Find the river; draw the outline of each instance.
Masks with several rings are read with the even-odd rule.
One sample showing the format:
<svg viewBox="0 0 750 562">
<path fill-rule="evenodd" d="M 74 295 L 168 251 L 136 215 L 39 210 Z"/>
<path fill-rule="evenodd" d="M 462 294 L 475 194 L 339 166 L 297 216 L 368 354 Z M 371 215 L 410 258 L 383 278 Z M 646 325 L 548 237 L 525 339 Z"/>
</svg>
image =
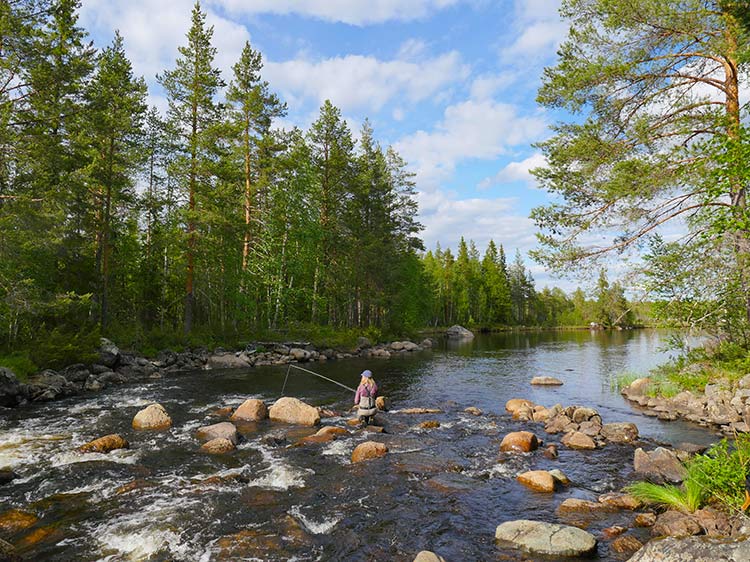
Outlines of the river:
<svg viewBox="0 0 750 562">
<path fill-rule="evenodd" d="M 664 422 L 638 414 L 612 387 L 616 376 L 625 371 L 643 372 L 668 358 L 660 332 L 643 330 L 620 332 L 556 332 L 484 335 L 465 343 L 441 342 L 434 350 L 383 360 L 349 360 L 309 367 L 350 386 L 356 386 L 360 370 L 371 368 L 383 394 L 390 396 L 395 412 L 380 414 L 389 434 L 356 433 L 331 443 L 291 447 L 307 431 L 267 422 L 240 426 L 244 439 L 232 455 L 210 456 L 200 453 L 194 434 L 197 427 L 220 421 L 213 413 L 222 406 L 235 406 L 252 396 L 271 402 L 280 392 L 287 368 L 275 367 L 193 373 L 161 379 L 139 386 L 112 387 L 100 393 L 2 412 L 0 423 L 0 468 L 12 467 L 20 478 L 0 488 L 0 513 L 15 507 L 39 517 L 34 527 L 4 538 L 17 545 L 29 560 L 334 560 L 410 561 L 422 549 L 434 550 L 452 562 L 468 560 L 518 560 L 521 555 L 495 546 L 494 527 L 505 521 L 522 518 L 560 522 L 554 508 L 567 497 L 594 499 L 599 493 L 619 489 L 631 477 L 633 446 L 612 444 L 591 453 L 560 448 L 560 458 L 548 461 L 539 451 L 526 455 L 499 457 L 498 444 L 506 432 L 529 428 L 548 442 L 559 442 L 559 436 L 547 436 L 540 425 L 513 421 L 504 411 L 505 401 L 519 396 L 547 406 L 580 404 L 598 409 L 605 422 L 634 421 L 647 443 L 709 442 L 717 438 L 705 430 L 680 422 Z M 353 399 L 337 386 L 306 374 L 291 374 L 285 394 L 343 411 Z M 514 480 L 519 471 L 560 468 L 574 483 L 553 495 L 530 492 Z M 129 427 L 136 412 L 153 401 L 163 404 L 175 424 L 166 432 L 136 432 Z M 105 455 L 75 453 L 73 448 L 108 433 L 121 433 L 132 447 Z M 391 452 L 384 458 L 352 466 L 348 459 L 355 445 L 367 439 L 386 442 Z M 603 527 L 633 519 L 631 513 L 620 513 L 589 523 L 595 536 Z M 530 387 L 534 375 L 553 375 L 565 381 L 561 388 Z M 397 411 L 416 406 L 443 408 L 442 414 L 419 416 L 401 414 Z M 598 560 L 618 559 L 600 540 Z M 439 429 L 423 430 L 417 425 L 428 418 L 441 422 Z M 462 412 L 468 406 L 480 407 L 486 414 L 478 417 Z M 345 418 L 328 418 L 322 423 L 343 425 Z"/>
</svg>

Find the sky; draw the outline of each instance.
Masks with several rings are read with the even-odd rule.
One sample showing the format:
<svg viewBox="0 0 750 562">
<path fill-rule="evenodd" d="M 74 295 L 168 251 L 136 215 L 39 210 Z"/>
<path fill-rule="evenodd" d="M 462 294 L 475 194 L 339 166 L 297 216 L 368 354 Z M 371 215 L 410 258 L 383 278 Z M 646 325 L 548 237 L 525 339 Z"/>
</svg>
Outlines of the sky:
<svg viewBox="0 0 750 562">
<path fill-rule="evenodd" d="M 382 145 L 393 145 L 415 173 L 425 247 L 457 247 L 460 238 L 473 239 L 482 253 L 490 239 L 502 244 L 510 258 L 517 248 L 524 255 L 536 245 L 535 226 L 528 217 L 531 209 L 549 200 L 547 194 L 538 188 L 528 170 L 545 162 L 532 144 L 549 136 L 549 127 L 559 117 L 536 105 L 535 98 L 543 68 L 555 63 L 557 48 L 568 30 L 558 14 L 559 0 L 203 0 L 202 5 L 214 30 L 214 44 L 218 50 L 216 62 L 227 82 L 246 41 L 263 54 L 263 77 L 288 105 L 290 111 L 279 125 L 307 127 L 316 119 L 320 105 L 327 99 L 340 108 L 355 136 L 365 118 L 369 118 Z M 155 75 L 174 67 L 178 47 L 184 44 L 193 2 L 189 0 L 82 0 L 80 22 L 99 48 L 110 43 L 116 28 L 123 35 L 126 51 L 137 75 L 143 75 L 149 86 L 151 103 L 162 109 L 167 105 Z M 573 290 L 576 280 L 556 280 L 526 257 L 538 286 L 550 285 Z"/>
</svg>

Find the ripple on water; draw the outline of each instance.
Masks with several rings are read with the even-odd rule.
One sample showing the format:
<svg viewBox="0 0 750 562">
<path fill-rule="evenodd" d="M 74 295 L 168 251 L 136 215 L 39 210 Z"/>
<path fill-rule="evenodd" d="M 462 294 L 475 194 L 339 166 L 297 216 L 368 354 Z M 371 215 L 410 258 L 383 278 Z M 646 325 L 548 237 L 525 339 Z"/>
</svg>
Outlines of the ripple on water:
<svg viewBox="0 0 750 562">
<path fill-rule="evenodd" d="M 295 505 L 289 510 L 289 514 L 296 518 L 308 531 L 314 534 L 328 534 L 341 521 L 342 517 L 340 514 L 325 518 L 322 521 L 318 522 L 303 514 L 301 510 L 303 506 L 299 505 Z"/>
<path fill-rule="evenodd" d="M 264 464 L 269 465 L 265 468 L 255 471 L 255 474 L 260 474 L 260 477 L 256 478 L 248 483 L 249 486 L 259 487 L 278 490 L 287 490 L 291 488 L 301 488 L 306 486 L 305 476 L 314 475 L 315 471 L 311 469 L 301 469 L 293 466 L 284 459 L 263 445 L 253 442 L 248 442 L 240 445 L 239 449 L 255 449 L 261 453 Z"/>
</svg>

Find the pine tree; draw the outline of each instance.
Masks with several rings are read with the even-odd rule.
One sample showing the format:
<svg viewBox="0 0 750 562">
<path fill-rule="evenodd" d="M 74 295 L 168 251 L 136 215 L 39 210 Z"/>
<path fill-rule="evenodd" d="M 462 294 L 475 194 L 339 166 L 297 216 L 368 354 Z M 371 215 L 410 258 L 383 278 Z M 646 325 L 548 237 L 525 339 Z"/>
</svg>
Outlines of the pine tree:
<svg viewBox="0 0 750 562">
<path fill-rule="evenodd" d="M 113 220 L 122 215 L 126 205 L 131 207 L 134 202 L 133 188 L 135 172 L 140 160 L 142 127 L 145 110 L 146 86 L 144 80 L 133 77 L 132 66 L 125 54 L 122 38 L 117 31 L 112 44 L 99 55 L 95 74 L 86 91 L 87 126 L 81 137 L 88 156 L 87 174 L 90 185 L 89 190 L 93 195 L 94 223 L 93 228 L 96 240 L 96 266 L 99 279 L 99 291 L 100 325 L 103 330 L 107 325 L 109 317 L 109 288 L 112 250 Z"/>
<path fill-rule="evenodd" d="M 260 73 L 263 67 L 261 54 L 253 49 L 248 41 L 244 46 L 240 59 L 233 67 L 234 77 L 229 85 L 226 96 L 231 108 L 230 117 L 236 130 L 240 132 L 237 138 L 239 151 L 242 159 L 244 176 L 244 211 L 245 229 L 242 254 L 242 268 L 247 271 L 251 241 L 253 216 L 258 204 L 253 198 L 257 192 L 256 181 L 260 172 L 259 159 L 262 140 L 269 138 L 270 127 L 273 119 L 286 114 L 286 104 L 281 102 L 277 96 L 269 91 L 268 83 L 262 80 Z"/>
<path fill-rule="evenodd" d="M 206 26 L 206 14 L 201 10 L 200 3 L 196 2 L 192 12 L 191 27 L 187 35 L 187 45 L 179 48 L 179 56 L 173 70 L 167 71 L 157 79 L 166 91 L 169 105 L 168 114 L 171 124 L 180 133 L 183 156 L 180 163 L 185 169 L 181 173 L 188 196 L 188 206 L 186 216 L 186 227 L 187 241 L 185 253 L 186 268 L 184 326 L 185 334 L 192 331 L 195 302 L 194 282 L 197 238 L 196 228 L 199 215 L 198 206 L 200 200 L 207 192 L 211 184 L 210 164 L 213 158 L 212 129 L 220 121 L 221 109 L 215 98 L 220 88 L 224 86 L 219 70 L 213 67 L 216 50 L 211 43 L 214 28 Z"/>
</svg>

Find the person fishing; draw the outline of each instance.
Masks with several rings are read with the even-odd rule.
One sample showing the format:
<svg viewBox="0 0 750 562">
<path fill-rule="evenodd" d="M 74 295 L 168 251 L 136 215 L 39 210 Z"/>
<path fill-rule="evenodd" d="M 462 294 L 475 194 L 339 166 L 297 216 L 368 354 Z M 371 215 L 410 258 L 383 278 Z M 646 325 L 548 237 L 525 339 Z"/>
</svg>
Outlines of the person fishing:
<svg viewBox="0 0 750 562">
<path fill-rule="evenodd" d="M 361 380 L 355 394 L 354 403 L 358 407 L 357 414 L 362 426 L 365 427 L 371 423 L 377 411 L 376 402 L 378 387 L 372 376 L 371 370 L 364 370 L 361 375 Z"/>
</svg>

